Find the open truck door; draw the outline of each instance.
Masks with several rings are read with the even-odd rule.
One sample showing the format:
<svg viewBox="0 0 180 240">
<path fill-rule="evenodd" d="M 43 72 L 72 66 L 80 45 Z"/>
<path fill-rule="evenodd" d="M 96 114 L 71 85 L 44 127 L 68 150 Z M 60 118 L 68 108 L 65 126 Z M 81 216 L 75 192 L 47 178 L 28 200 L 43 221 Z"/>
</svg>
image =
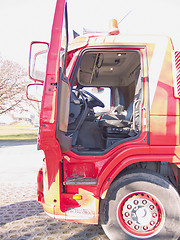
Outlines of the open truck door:
<svg viewBox="0 0 180 240">
<path fill-rule="evenodd" d="M 66 65 L 66 52 L 64 55 L 64 62 L 60 63 L 61 56 L 62 52 L 62 43 L 64 42 L 63 31 L 63 26 L 65 26 L 66 28 L 65 34 L 67 39 L 66 44 L 65 50 L 67 53 L 68 36 L 67 38 L 67 5 L 64 0 L 58 0 L 56 6 L 52 30 L 52 35 L 47 59 L 46 78 L 44 85 L 44 91 L 42 99 L 41 111 L 40 120 L 40 126 L 39 133 L 40 137 L 38 140 L 38 147 L 44 151 L 45 155 L 45 169 L 43 169 L 43 175 L 45 179 L 43 189 L 46 193 L 43 200 L 44 202 L 43 206 L 46 211 L 52 213 L 52 207 L 54 210 L 54 214 L 59 214 L 59 210 L 61 212 L 60 202 L 61 202 L 60 198 L 62 190 L 62 183 L 61 168 L 60 166 L 62 158 L 62 152 L 59 144 L 56 137 L 56 132 L 58 132 L 59 140 L 65 141 L 64 138 L 65 138 L 64 134 L 66 131 L 68 123 L 68 118 L 70 94 L 68 79 L 64 76 Z M 57 114 L 61 116 L 58 122 L 56 121 L 57 117 Z M 66 98 L 63 101 L 63 105 L 62 102 L 62 98 Z"/>
<path fill-rule="evenodd" d="M 60 208 L 60 193 L 62 189 L 61 169 L 60 165 L 62 157 L 62 148 L 64 151 L 66 145 L 71 146 L 71 138 L 65 136 L 65 132 L 67 131 L 69 110 L 70 92 L 69 82 L 65 75 L 66 63 L 66 59 L 68 40 L 67 8 L 67 4 L 65 0 L 57 0 L 53 24 L 50 44 L 48 50 L 47 44 L 41 43 L 33 42 L 31 46 L 30 57 L 30 66 L 29 73 L 31 79 L 35 81 L 35 85 L 43 86 L 43 94 L 41 104 L 40 125 L 38 139 L 38 149 L 44 151 L 45 156 L 43 169 L 41 169 L 38 175 L 38 200 L 42 202 L 44 208 L 47 213 L 52 213 L 52 208 L 54 213 L 55 214 L 59 214 Z M 47 58 L 47 65 L 43 64 L 44 70 L 40 69 L 40 73 L 34 69 L 38 68 L 38 63 L 39 55 L 42 59 L 43 54 L 46 54 Z M 35 53 L 33 53 L 35 45 L 42 46 L 42 49 Z M 42 77 L 45 70 L 45 79 Z M 30 90 L 33 84 L 27 88 Z M 44 181 L 42 181 L 41 175 L 43 175 Z M 46 195 L 42 193 L 46 191 Z"/>
</svg>

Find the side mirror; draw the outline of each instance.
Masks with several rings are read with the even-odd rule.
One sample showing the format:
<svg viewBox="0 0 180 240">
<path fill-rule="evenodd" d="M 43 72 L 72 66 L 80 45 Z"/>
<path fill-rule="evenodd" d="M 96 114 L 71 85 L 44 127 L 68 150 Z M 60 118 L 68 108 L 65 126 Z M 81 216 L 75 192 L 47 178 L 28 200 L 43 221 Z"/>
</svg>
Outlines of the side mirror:
<svg viewBox="0 0 180 240">
<path fill-rule="evenodd" d="M 26 95 L 28 99 L 33 101 L 40 102 L 41 102 L 43 93 L 43 85 L 41 84 L 29 84 L 27 87 Z"/>
<path fill-rule="evenodd" d="M 32 42 L 31 45 L 30 50 L 29 67 L 29 75 L 31 79 L 43 82 L 45 80 L 46 72 L 47 58 L 49 47 L 48 43 L 42 42 Z"/>
</svg>

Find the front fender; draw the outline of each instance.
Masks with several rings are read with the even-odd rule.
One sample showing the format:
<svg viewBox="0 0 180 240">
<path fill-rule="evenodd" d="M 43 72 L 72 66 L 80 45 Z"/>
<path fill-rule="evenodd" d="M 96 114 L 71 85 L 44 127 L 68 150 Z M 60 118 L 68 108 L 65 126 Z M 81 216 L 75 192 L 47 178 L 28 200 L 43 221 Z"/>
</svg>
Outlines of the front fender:
<svg viewBox="0 0 180 240">
<path fill-rule="evenodd" d="M 174 155 L 138 155 L 134 156 L 130 156 L 124 159 L 112 169 L 112 170 L 106 178 L 101 187 L 100 191 L 100 195 L 99 195 L 101 199 L 105 199 L 107 191 L 109 187 L 114 180 L 122 171 L 124 169 L 128 166 L 129 166 L 135 163 L 142 162 L 151 162 L 158 161 L 173 162 L 173 159 Z"/>
</svg>

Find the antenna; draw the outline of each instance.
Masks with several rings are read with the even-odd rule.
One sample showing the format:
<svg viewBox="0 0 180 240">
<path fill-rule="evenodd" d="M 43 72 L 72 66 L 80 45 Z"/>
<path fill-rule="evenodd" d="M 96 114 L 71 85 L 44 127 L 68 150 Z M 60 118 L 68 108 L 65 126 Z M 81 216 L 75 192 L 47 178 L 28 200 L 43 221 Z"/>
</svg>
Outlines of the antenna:
<svg viewBox="0 0 180 240">
<path fill-rule="evenodd" d="M 118 25 L 130 14 L 133 10 L 130 10 L 118 23 Z"/>
</svg>

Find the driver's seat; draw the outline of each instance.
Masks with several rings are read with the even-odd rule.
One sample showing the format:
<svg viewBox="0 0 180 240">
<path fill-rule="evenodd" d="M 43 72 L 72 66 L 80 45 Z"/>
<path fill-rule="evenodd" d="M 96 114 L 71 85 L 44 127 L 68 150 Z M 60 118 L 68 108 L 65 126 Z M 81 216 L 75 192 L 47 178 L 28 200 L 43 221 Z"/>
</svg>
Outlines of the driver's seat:
<svg viewBox="0 0 180 240">
<path fill-rule="evenodd" d="M 126 111 L 124 111 L 125 103 L 124 97 L 121 89 L 119 88 L 115 88 L 114 93 L 114 97 L 113 99 L 114 105 L 109 113 L 103 115 L 99 123 L 100 126 L 106 126 L 123 127 L 122 125 L 122 121 L 120 120 L 125 120 L 126 116 Z"/>
</svg>

